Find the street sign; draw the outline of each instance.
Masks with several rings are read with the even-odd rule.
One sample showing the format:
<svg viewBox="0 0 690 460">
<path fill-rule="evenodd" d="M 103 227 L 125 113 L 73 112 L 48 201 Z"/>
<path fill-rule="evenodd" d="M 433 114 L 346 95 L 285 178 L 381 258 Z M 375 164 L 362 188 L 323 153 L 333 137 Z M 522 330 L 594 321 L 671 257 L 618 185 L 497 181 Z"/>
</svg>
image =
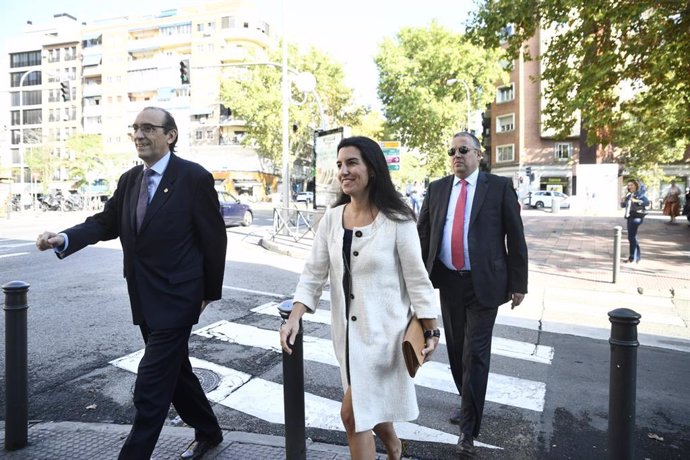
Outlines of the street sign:
<svg viewBox="0 0 690 460">
<path fill-rule="evenodd" d="M 400 147 L 401 145 L 399 141 L 384 141 L 379 143 L 381 147 L 387 162 L 389 171 L 400 171 Z"/>
</svg>

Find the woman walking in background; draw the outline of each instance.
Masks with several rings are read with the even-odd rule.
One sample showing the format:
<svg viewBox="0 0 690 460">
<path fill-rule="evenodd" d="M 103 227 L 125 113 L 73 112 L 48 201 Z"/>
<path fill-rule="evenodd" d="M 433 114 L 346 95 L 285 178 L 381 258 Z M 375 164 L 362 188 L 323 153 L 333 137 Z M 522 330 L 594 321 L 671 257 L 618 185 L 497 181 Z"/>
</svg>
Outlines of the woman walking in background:
<svg viewBox="0 0 690 460">
<path fill-rule="evenodd" d="M 639 243 L 637 237 L 638 230 L 643 221 L 646 214 L 646 207 L 650 204 L 646 196 L 644 188 L 641 188 L 640 182 L 636 180 L 630 180 L 627 185 L 628 191 L 620 206 L 626 209 L 624 216 L 627 221 L 627 233 L 629 244 L 629 256 L 626 262 L 630 263 L 634 262 L 639 263 L 641 256 Z"/>
<path fill-rule="evenodd" d="M 680 188 L 676 185 L 675 181 L 671 181 L 671 184 L 664 200 L 663 214 L 671 217 L 670 218 L 669 224 L 674 224 L 676 218 L 680 213 L 680 198 L 681 192 Z"/>
</svg>

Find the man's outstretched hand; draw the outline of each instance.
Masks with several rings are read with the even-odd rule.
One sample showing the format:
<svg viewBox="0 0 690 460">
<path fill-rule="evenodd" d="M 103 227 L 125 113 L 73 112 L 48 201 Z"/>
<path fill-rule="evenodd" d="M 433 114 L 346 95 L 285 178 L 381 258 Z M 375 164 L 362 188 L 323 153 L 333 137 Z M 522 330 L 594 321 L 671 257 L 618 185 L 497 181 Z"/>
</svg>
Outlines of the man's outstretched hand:
<svg viewBox="0 0 690 460">
<path fill-rule="evenodd" d="M 59 248 L 63 246 L 65 242 L 64 237 L 55 233 L 51 232 L 44 232 L 38 236 L 36 242 L 36 246 L 40 251 L 44 251 L 48 249 L 55 248 Z"/>
</svg>

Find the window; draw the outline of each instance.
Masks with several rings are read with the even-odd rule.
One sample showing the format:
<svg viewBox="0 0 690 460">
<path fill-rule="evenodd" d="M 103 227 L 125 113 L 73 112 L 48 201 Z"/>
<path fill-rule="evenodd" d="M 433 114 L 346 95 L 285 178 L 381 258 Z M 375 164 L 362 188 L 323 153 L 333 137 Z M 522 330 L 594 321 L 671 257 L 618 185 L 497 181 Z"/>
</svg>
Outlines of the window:
<svg viewBox="0 0 690 460">
<path fill-rule="evenodd" d="M 42 124 L 42 109 L 32 109 L 30 110 L 23 110 L 23 124 Z"/>
<path fill-rule="evenodd" d="M 10 74 L 11 80 L 11 87 L 19 87 L 21 82 L 23 86 L 33 86 L 42 84 L 42 75 L 40 71 L 30 71 L 29 73 L 23 72 L 15 72 Z"/>
<path fill-rule="evenodd" d="M 23 105 L 40 105 L 42 102 L 42 91 L 38 90 L 33 91 L 24 91 L 22 95 L 23 97 Z"/>
<path fill-rule="evenodd" d="M 17 53 L 10 53 L 10 67 L 13 68 L 21 67 L 34 66 L 41 65 L 41 53 L 41 50 L 32 51 Z M 58 57 L 59 60 L 59 54 Z"/>
<path fill-rule="evenodd" d="M 202 140 L 203 138 L 203 130 L 196 130 L 195 135 L 196 140 Z"/>
<path fill-rule="evenodd" d="M 16 111 L 11 111 L 11 125 L 14 126 L 20 125 L 20 114 L 19 110 L 14 110 Z"/>
<path fill-rule="evenodd" d="M 557 160 L 564 161 L 570 159 L 571 155 L 572 147 L 571 143 L 555 143 L 555 159 Z"/>
<path fill-rule="evenodd" d="M 512 131 L 515 129 L 514 124 L 514 114 L 507 114 L 509 115 L 497 116 L 496 121 L 496 133 L 500 133 Z"/>
<path fill-rule="evenodd" d="M 221 17 L 221 28 L 225 29 L 230 28 L 234 28 L 235 26 L 235 18 L 231 16 Z"/>
<path fill-rule="evenodd" d="M 514 161 L 514 147 L 513 143 L 508 145 L 501 145 L 497 146 L 496 153 L 496 159 L 497 163 L 510 162 Z"/>
<path fill-rule="evenodd" d="M 497 88 L 496 101 L 497 103 L 501 103 L 510 101 L 514 100 L 514 86 L 512 83 L 508 86 L 505 86 Z"/>
</svg>

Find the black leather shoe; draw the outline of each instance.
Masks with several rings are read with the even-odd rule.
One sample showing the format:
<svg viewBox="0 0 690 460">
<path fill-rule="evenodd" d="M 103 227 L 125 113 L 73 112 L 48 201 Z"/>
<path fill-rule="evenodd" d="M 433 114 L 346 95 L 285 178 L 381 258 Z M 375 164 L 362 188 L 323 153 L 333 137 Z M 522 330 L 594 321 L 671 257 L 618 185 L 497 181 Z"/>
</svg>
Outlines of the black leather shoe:
<svg viewBox="0 0 690 460">
<path fill-rule="evenodd" d="M 219 437 L 208 440 L 196 440 L 190 443 L 186 450 L 181 454 L 179 458 L 183 460 L 198 460 L 202 458 L 205 454 L 208 451 L 221 443 L 223 439 L 222 435 L 219 435 Z"/>
<path fill-rule="evenodd" d="M 450 423 L 456 425 L 460 425 L 460 424 L 462 420 L 461 409 L 459 408 L 454 408 L 452 411 L 449 419 Z"/>
<path fill-rule="evenodd" d="M 475 449 L 472 436 L 468 436 L 463 433 L 460 435 L 459 440 L 456 446 L 456 450 L 461 456 L 461 458 L 473 458 L 476 454 L 476 449 Z"/>
</svg>

